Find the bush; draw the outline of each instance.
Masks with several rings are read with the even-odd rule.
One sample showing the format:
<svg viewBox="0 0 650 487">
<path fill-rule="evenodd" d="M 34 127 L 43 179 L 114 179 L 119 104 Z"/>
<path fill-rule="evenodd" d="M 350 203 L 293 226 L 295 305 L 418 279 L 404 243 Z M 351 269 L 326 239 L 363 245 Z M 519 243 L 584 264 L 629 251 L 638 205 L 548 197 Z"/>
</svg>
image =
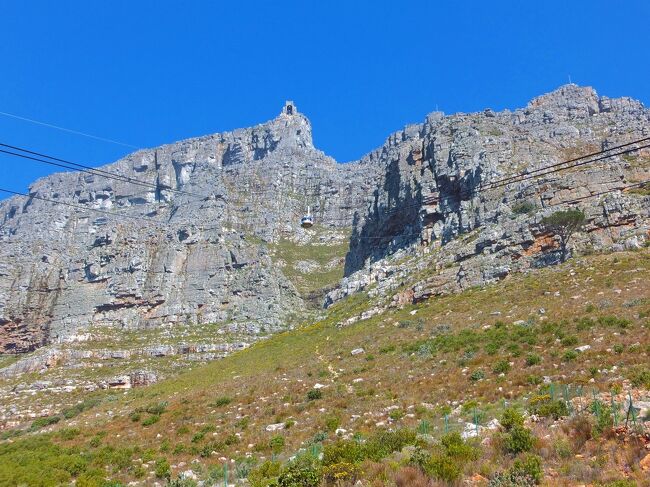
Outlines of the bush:
<svg viewBox="0 0 650 487">
<path fill-rule="evenodd" d="M 148 413 L 154 415 L 159 415 L 163 414 L 166 410 L 167 404 L 167 402 L 160 402 L 162 403 L 152 404 L 148 405 L 145 410 Z"/>
<path fill-rule="evenodd" d="M 316 400 L 321 399 L 323 395 L 321 390 L 319 389 L 311 389 L 307 394 L 307 400 L 312 401 Z"/>
<path fill-rule="evenodd" d="M 403 418 L 405 414 L 403 410 L 399 409 L 393 409 L 389 414 L 389 418 L 392 420 L 397 421 Z"/>
<path fill-rule="evenodd" d="M 156 423 L 160 420 L 160 416 L 158 415 L 151 415 L 151 416 L 145 419 L 142 423 L 143 426 L 150 426 Z"/>
<path fill-rule="evenodd" d="M 643 369 L 638 369 L 632 372 L 629 377 L 631 384 L 635 387 L 643 387 L 650 390 L 650 369 L 645 368 Z"/>
<path fill-rule="evenodd" d="M 501 360 L 495 364 L 493 368 L 493 372 L 497 374 L 506 373 L 512 368 L 507 360 Z"/>
<path fill-rule="evenodd" d="M 523 201 L 517 203 L 512 206 L 513 213 L 518 215 L 531 213 L 536 210 L 537 206 L 533 202 L 529 201 Z"/>
<path fill-rule="evenodd" d="M 80 434 L 80 430 L 77 428 L 63 428 L 58 432 L 58 436 L 63 440 L 71 440 L 75 438 Z"/>
<path fill-rule="evenodd" d="M 529 413 L 542 417 L 552 418 L 555 420 L 569 415 L 567 404 L 562 400 L 552 400 L 550 395 L 545 394 L 543 395 L 537 396 L 531 399 L 529 407 Z"/>
<path fill-rule="evenodd" d="M 532 366 L 537 365 L 541 363 L 542 359 L 540 355 L 533 353 L 531 353 L 526 356 L 525 362 L 528 367 Z"/>
<path fill-rule="evenodd" d="M 226 396 L 222 396 L 222 397 L 217 398 L 214 402 L 209 404 L 209 406 L 217 408 L 225 406 L 231 403 L 232 399 L 231 398 Z"/>
<path fill-rule="evenodd" d="M 387 456 L 392 452 L 399 451 L 405 446 L 415 444 L 417 436 L 415 432 L 407 429 L 399 429 L 395 431 L 381 431 L 370 437 L 364 445 L 367 458 L 377 461 Z"/>
<path fill-rule="evenodd" d="M 154 472 L 156 477 L 161 479 L 165 479 L 169 480 L 171 477 L 171 468 L 169 463 L 166 458 L 159 458 L 155 463 L 155 468 Z"/>
<path fill-rule="evenodd" d="M 281 462 L 266 461 L 252 470 L 248 475 L 248 479 L 251 487 L 266 487 L 273 484 L 271 483 L 280 475 L 281 467 Z M 219 481 L 221 478 L 213 479 Z M 219 475 L 223 472 L 219 471 Z"/>
<path fill-rule="evenodd" d="M 347 440 L 340 440 L 333 443 L 325 445 L 323 452 L 323 464 L 327 466 L 340 463 L 361 463 L 366 457 L 366 450 L 363 445 L 355 441 Z"/>
<path fill-rule="evenodd" d="M 498 473 L 488 482 L 488 487 L 533 487 L 536 485 L 535 481 L 531 478 L 527 476 L 523 476 L 509 472 Z"/>
<path fill-rule="evenodd" d="M 29 429 L 30 431 L 34 431 L 42 428 L 48 426 L 58 423 L 61 419 L 61 416 L 49 416 L 45 417 L 39 418 L 33 421 Z"/>
<path fill-rule="evenodd" d="M 280 435 L 276 435 L 271 438 L 269 442 L 269 446 L 274 453 L 280 453 L 284 447 L 285 445 L 285 439 L 284 437 Z"/>
<path fill-rule="evenodd" d="M 350 463 L 343 462 L 330 465 L 323 469 L 323 476 L 327 482 L 335 485 L 339 485 L 343 482 L 347 482 L 354 483 L 363 471 L 357 465 Z"/>
<path fill-rule="evenodd" d="M 476 370 L 469 376 L 470 380 L 475 382 L 478 381 L 479 381 L 485 378 L 485 373 L 480 369 Z"/>
<path fill-rule="evenodd" d="M 563 356 L 563 361 L 567 362 L 575 360 L 577 358 L 578 354 L 575 350 L 569 350 L 565 352 Z"/>
<path fill-rule="evenodd" d="M 531 450 L 534 444 L 535 439 L 532 433 L 529 429 L 519 425 L 514 425 L 503 438 L 503 444 L 504 450 L 508 453 L 515 455 L 522 452 L 527 452 Z"/>
<path fill-rule="evenodd" d="M 335 431 L 340 425 L 340 417 L 339 417 L 335 415 L 331 415 L 327 417 L 326 417 L 324 421 L 324 424 L 326 431 L 331 432 Z"/>
<path fill-rule="evenodd" d="M 304 455 L 295 459 L 283 468 L 278 479 L 278 487 L 318 487 L 321 481 L 322 472 L 319 463 L 312 456 Z"/>
<path fill-rule="evenodd" d="M 570 335 L 561 339 L 561 344 L 564 346 L 574 346 L 578 344 L 578 339 L 576 336 Z"/>
<path fill-rule="evenodd" d="M 529 454 L 520 459 L 516 459 L 510 471 L 512 475 L 523 477 L 530 477 L 537 485 L 541 482 L 543 475 L 542 462 L 540 456 Z"/>
<path fill-rule="evenodd" d="M 459 479 L 462 473 L 461 465 L 448 456 L 444 455 L 433 455 L 430 459 L 426 467 L 425 471 L 430 477 L 450 483 L 455 482 Z"/>
<path fill-rule="evenodd" d="M 612 411 L 610 407 L 606 406 L 601 403 L 594 402 L 590 406 L 590 410 L 596 414 L 596 420 L 594 425 L 593 434 L 595 436 L 599 436 L 613 428 L 613 422 Z"/>
<path fill-rule="evenodd" d="M 466 442 L 462 438 L 458 432 L 455 432 L 444 435 L 441 439 L 441 444 L 448 456 L 458 460 L 469 461 L 477 460 L 479 458 L 480 454 L 479 450 Z"/>
<path fill-rule="evenodd" d="M 520 411 L 512 407 L 509 407 L 504 410 L 502 414 L 500 422 L 503 427 L 506 431 L 509 431 L 516 426 L 523 427 L 524 423 L 524 418 Z"/>
<path fill-rule="evenodd" d="M 83 401 L 69 408 L 63 409 L 62 414 L 66 419 L 71 419 L 83 412 L 99 404 L 100 400 L 97 398 L 91 398 Z"/>
<path fill-rule="evenodd" d="M 350 463 L 357 464 L 362 462 L 367 459 L 375 461 L 379 461 L 396 451 L 401 451 L 405 446 L 415 444 L 417 436 L 415 432 L 407 429 L 401 429 L 394 431 L 381 431 L 371 436 L 364 444 L 353 440 L 339 440 L 333 443 L 326 445 L 323 452 L 323 464 L 327 466 L 338 463 Z"/>
</svg>

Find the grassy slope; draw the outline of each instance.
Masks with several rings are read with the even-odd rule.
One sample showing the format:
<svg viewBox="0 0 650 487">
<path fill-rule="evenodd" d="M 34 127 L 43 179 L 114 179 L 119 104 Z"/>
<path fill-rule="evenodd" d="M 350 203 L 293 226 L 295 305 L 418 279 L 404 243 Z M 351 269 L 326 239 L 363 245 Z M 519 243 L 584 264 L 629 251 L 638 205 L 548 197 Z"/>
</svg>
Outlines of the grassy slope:
<svg viewBox="0 0 650 487">
<path fill-rule="evenodd" d="M 650 267 L 650 251 L 585 257 L 528 275 L 515 275 L 498 284 L 390 311 L 343 328 L 336 327 L 339 322 L 368 308 L 367 296 L 359 294 L 335 306 L 325 320 L 257 343 L 251 348 L 150 387 L 112 395 L 100 405 L 68 421 L 62 421 L 52 429 L 79 428 L 79 434 L 65 441 L 55 434 L 52 444 L 79 447 L 98 465 L 106 463 L 99 450 L 109 444 L 128 457 L 120 468 L 113 469 L 110 475 L 123 480 L 153 474 L 154 466 L 140 467 L 139 461 L 166 458 L 175 465 L 197 459 L 206 466 L 220 464 L 219 457 L 237 458 L 249 451 L 256 459 L 270 456 L 269 442 L 277 433 L 266 433 L 265 425 L 291 420 L 297 422 L 279 435 L 286 437 L 282 455 L 293 453 L 318 432 L 341 427 L 353 433 L 370 434 L 379 422 L 413 428 L 424 418 L 436 425 L 443 405 L 475 401 L 489 417 L 497 413 L 502 399 L 520 400 L 536 390 L 539 377 L 548 376 L 561 383 L 584 384 L 607 391 L 614 383 L 629 387 L 625 380 L 648 365 L 650 294 L 647 278 Z M 147 426 L 142 423 L 154 414 L 143 412 L 135 423 L 130 417 L 133 412 L 163 401 L 169 403 L 157 423 Z M 6 451 L 0 458 L 0 481 L 10 479 L 19 472 Z M 317 383 L 325 385 L 322 399 L 308 401 L 305 394 Z M 586 343 L 592 348 L 571 360 L 566 352 Z M 493 370 L 499 361 L 513 362 L 503 377 Z M 541 356 L 541 363 L 527 367 L 526 358 L 531 353 Z M 388 407 L 408 413 L 390 420 Z M 469 380 L 476 370 L 484 372 L 482 381 Z M 11 448 L 33 448 L 17 439 Z M 366 352 L 353 356 L 350 351 L 361 346 Z M 433 411 L 421 406 L 424 402 L 439 407 Z M 600 317 L 617 317 L 615 321 L 596 321 Z M 220 405 L 218 398 L 229 397 L 230 403 Z M 622 346 L 622 353 L 614 352 L 614 345 Z M 578 325 L 576 319 L 593 318 Z M 201 457 L 201 451 L 218 453 Z M 522 319 L 527 325 L 513 324 Z M 204 430 L 202 439 L 194 436 Z"/>
</svg>

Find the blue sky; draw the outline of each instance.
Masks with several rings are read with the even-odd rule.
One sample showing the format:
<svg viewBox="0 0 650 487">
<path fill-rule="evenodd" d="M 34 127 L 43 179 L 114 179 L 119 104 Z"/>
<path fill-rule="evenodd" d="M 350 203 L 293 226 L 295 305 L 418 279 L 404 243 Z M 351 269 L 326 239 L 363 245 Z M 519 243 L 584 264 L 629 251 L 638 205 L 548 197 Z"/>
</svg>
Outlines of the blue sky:
<svg viewBox="0 0 650 487">
<path fill-rule="evenodd" d="M 381 144 L 387 135 L 408 123 L 418 122 L 437 107 L 447 113 L 522 107 L 531 98 L 572 80 L 609 96 L 631 96 L 650 103 L 650 36 L 647 21 L 650 17 L 648 1 L 469 1 L 459 2 L 366 0 L 236 1 L 46 1 L 14 2 L 3 0 L 0 24 L 0 110 L 141 147 L 149 147 L 190 137 L 252 125 L 273 118 L 289 98 L 312 120 L 315 145 L 340 161 L 354 160 Z M 0 116 L 0 140 L 94 166 L 113 161 L 132 149 Z M 51 173 L 50 168 L 0 155 L 0 186 L 23 192 L 35 178 Z"/>
</svg>

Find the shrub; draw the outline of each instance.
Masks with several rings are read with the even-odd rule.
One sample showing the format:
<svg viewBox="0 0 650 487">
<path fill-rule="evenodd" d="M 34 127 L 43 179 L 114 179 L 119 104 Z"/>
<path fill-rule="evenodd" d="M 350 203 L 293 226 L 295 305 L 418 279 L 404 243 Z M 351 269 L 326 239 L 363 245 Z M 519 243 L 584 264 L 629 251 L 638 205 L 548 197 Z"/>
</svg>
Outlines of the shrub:
<svg viewBox="0 0 650 487">
<path fill-rule="evenodd" d="M 620 344 L 616 344 L 615 346 L 614 344 L 613 351 L 617 354 L 622 354 L 624 350 L 624 346 Z"/>
<path fill-rule="evenodd" d="M 524 423 L 524 418 L 520 411 L 512 407 L 509 407 L 504 410 L 502 414 L 500 422 L 503 427 L 506 431 L 509 431 L 516 426 L 523 427 Z"/>
<path fill-rule="evenodd" d="M 628 328 L 632 323 L 628 320 L 623 318 L 619 318 L 614 316 L 602 316 L 597 319 L 598 324 L 602 326 L 619 328 L 623 329 Z"/>
<path fill-rule="evenodd" d="M 304 455 L 295 459 L 283 468 L 278 479 L 278 487 L 318 487 L 321 481 L 321 468 L 317 461 L 312 457 L 308 455 Z"/>
<path fill-rule="evenodd" d="M 281 467 L 281 462 L 267 461 L 250 471 L 248 475 L 248 479 L 251 487 L 266 487 L 274 484 L 270 483 L 280 475 Z M 221 477 L 214 479 L 210 479 L 217 481 L 221 480 Z M 223 473 L 219 470 L 219 476 Z"/>
<path fill-rule="evenodd" d="M 522 452 L 527 452 L 531 450 L 534 444 L 534 437 L 531 431 L 523 426 L 515 425 L 509 431 L 503 438 L 503 447 L 506 452 L 515 455 Z"/>
<path fill-rule="evenodd" d="M 562 400 L 551 400 L 550 395 L 541 395 L 531 400 L 529 410 L 531 414 L 535 414 L 542 417 L 552 418 L 556 420 L 562 417 L 568 416 L 569 412 L 566 403 Z"/>
<path fill-rule="evenodd" d="M 511 474 L 518 476 L 531 478 L 536 484 L 540 483 L 543 477 L 542 462 L 540 456 L 529 454 L 520 459 L 516 459 L 511 469 Z"/>
<path fill-rule="evenodd" d="M 151 404 L 146 407 L 145 411 L 150 414 L 154 415 L 158 415 L 158 416 L 162 414 L 166 411 L 167 403 L 168 402 L 162 402 L 155 404 Z"/>
<path fill-rule="evenodd" d="M 158 415 L 151 415 L 142 422 L 142 425 L 146 427 L 149 426 L 150 426 L 156 423 L 160 420 L 160 416 Z"/>
<path fill-rule="evenodd" d="M 323 464 L 327 466 L 340 463 L 361 463 L 366 457 L 366 449 L 362 444 L 355 441 L 345 440 L 340 440 L 324 446 L 323 455 Z"/>
<path fill-rule="evenodd" d="M 561 344 L 564 346 L 574 346 L 578 344 L 578 339 L 576 336 L 570 335 L 561 339 Z"/>
<path fill-rule="evenodd" d="M 540 355 L 533 353 L 531 353 L 526 356 L 525 361 L 526 365 L 530 367 L 531 366 L 537 365 L 541 363 L 542 359 Z"/>
<path fill-rule="evenodd" d="M 222 397 L 217 398 L 214 402 L 209 404 L 209 406 L 217 408 L 225 406 L 231 403 L 232 399 L 231 398 L 226 396 L 222 396 Z"/>
<path fill-rule="evenodd" d="M 282 435 L 277 435 L 272 437 L 269 441 L 269 446 L 273 452 L 277 453 L 281 452 L 285 445 L 285 439 Z"/>
<path fill-rule="evenodd" d="M 91 398 L 83 401 L 69 408 L 62 409 L 62 415 L 67 419 L 71 419 L 78 415 L 84 411 L 89 409 L 99 404 L 100 400 L 97 398 Z"/>
<path fill-rule="evenodd" d="M 452 458 L 464 461 L 470 461 L 478 459 L 480 455 L 479 450 L 466 442 L 462 438 L 458 432 L 455 432 L 444 435 L 441 439 L 441 443 L 447 455 Z"/>
<path fill-rule="evenodd" d="M 312 401 L 316 400 L 321 399 L 323 395 L 321 390 L 319 389 L 311 389 L 307 394 L 307 400 Z"/>
<path fill-rule="evenodd" d="M 481 369 L 477 369 L 469 376 L 470 380 L 475 382 L 481 380 L 485 378 L 485 374 Z"/>
<path fill-rule="evenodd" d="M 395 421 L 397 421 L 403 418 L 405 414 L 403 410 L 399 409 L 393 409 L 389 414 L 389 418 Z"/>
<path fill-rule="evenodd" d="M 58 423 L 61 419 L 61 416 L 49 416 L 45 417 L 39 418 L 33 421 L 29 429 L 30 431 L 34 431 L 42 428 L 48 426 Z"/>
<path fill-rule="evenodd" d="M 336 415 L 331 415 L 327 417 L 326 417 L 324 421 L 324 424 L 326 431 L 331 432 L 335 431 L 340 425 L 340 419 L 341 418 Z"/>
<path fill-rule="evenodd" d="M 519 215 L 524 214 L 528 214 L 536 210 L 537 206 L 533 202 L 529 201 L 524 201 L 516 203 L 512 207 L 513 213 Z"/>
<path fill-rule="evenodd" d="M 563 359 L 563 361 L 567 362 L 575 360 L 577 358 L 578 354 L 575 350 L 569 350 L 565 352 L 562 359 Z"/>
<path fill-rule="evenodd" d="M 488 484 L 488 487 L 533 487 L 536 485 L 535 481 L 531 478 L 527 476 L 522 476 L 509 471 L 505 472 L 499 473 L 492 477 Z"/>
<path fill-rule="evenodd" d="M 156 477 L 161 479 L 165 479 L 169 480 L 171 477 L 171 468 L 169 463 L 166 458 L 162 457 L 155 461 L 155 468 L 154 472 Z"/>
<path fill-rule="evenodd" d="M 326 466 L 323 470 L 323 476 L 327 482 L 335 485 L 339 485 L 343 482 L 347 482 L 354 483 L 361 474 L 361 470 L 360 467 L 352 463 L 343 462 Z"/>
<path fill-rule="evenodd" d="M 606 406 L 601 403 L 594 402 L 590 406 L 590 410 L 595 413 L 596 419 L 594 426 L 594 436 L 599 436 L 613 428 L 613 422 L 612 411 L 610 407 Z"/>
<path fill-rule="evenodd" d="M 510 370 L 511 366 L 507 360 L 501 360 L 495 364 L 493 368 L 493 372 L 497 374 L 506 373 Z"/>
<path fill-rule="evenodd" d="M 71 440 L 75 438 L 80 434 L 80 430 L 77 428 L 63 428 L 58 432 L 58 436 L 63 440 Z"/>
<path fill-rule="evenodd" d="M 635 387 L 643 387 L 650 390 L 650 369 L 645 368 L 643 369 L 638 369 L 633 371 L 629 376 L 631 384 Z"/>
<path fill-rule="evenodd" d="M 448 456 L 444 455 L 433 455 L 430 459 L 426 467 L 425 471 L 430 477 L 450 483 L 455 482 L 459 479 L 462 473 L 461 465 Z"/>
</svg>

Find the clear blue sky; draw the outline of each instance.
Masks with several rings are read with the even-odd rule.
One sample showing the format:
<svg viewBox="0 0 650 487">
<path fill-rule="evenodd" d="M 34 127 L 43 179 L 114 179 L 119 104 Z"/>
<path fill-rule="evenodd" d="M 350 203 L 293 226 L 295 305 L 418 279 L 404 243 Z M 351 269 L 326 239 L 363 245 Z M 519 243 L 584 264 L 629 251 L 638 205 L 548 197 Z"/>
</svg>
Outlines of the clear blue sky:
<svg viewBox="0 0 650 487">
<path fill-rule="evenodd" d="M 3 1 L 0 27 L 0 110 L 143 147 L 255 124 L 274 117 L 289 98 L 312 120 L 315 144 L 341 162 L 356 159 L 381 144 L 387 135 L 408 123 L 418 122 L 437 107 L 446 113 L 521 107 L 531 98 L 572 80 L 609 96 L 631 96 L 650 103 L 650 4 L 646 1 L 453 1 L 315 0 L 289 1 L 159 1 L 148 0 Z M 45 128 L 0 116 L 0 142 L 19 145 L 95 166 L 115 160 L 130 149 Z M 0 186 L 24 192 L 31 181 L 54 170 L 0 155 Z"/>
</svg>

